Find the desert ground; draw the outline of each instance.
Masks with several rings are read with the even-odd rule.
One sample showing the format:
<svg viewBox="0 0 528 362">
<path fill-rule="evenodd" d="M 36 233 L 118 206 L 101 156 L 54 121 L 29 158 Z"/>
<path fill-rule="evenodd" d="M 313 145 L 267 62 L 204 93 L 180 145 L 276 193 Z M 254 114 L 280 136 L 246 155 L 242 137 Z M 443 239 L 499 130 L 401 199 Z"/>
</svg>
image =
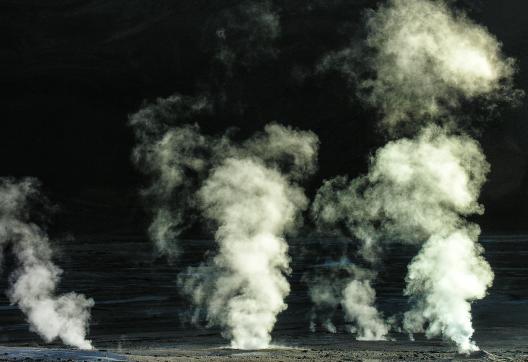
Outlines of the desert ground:
<svg viewBox="0 0 528 362">
<path fill-rule="evenodd" d="M 87 239 L 65 240 L 55 244 L 56 263 L 64 269 L 61 291 L 77 291 L 92 297 L 95 301 L 89 336 L 97 350 L 89 352 L 67 349 L 58 342 L 46 344 L 35 334 L 30 331 L 21 312 L 4 297 L 0 301 L 0 360 L 141 361 L 190 361 L 201 360 L 224 361 L 390 361 L 455 360 L 528 361 L 528 267 L 526 262 L 528 255 L 528 237 L 521 235 L 485 235 L 481 241 L 486 251 L 486 256 L 495 271 L 495 282 L 487 297 L 473 305 L 474 339 L 483 351 L 470 356 L 459 355 L 452 343 L 438 339 L 427 340 L 423 335 L 417 335 L 412 342 L 405 333 L 393 332 L 390 341 L 377 342 L 357 341 L 346 330 L 339 312 L 335 315 L 336 335 L 319 328 L 314 332 L 309 331 L 309 316 L 311 305 L 301 276 L 308 270 L 330 267 L 320 255 L 338 255 L 342 241 L 292 241 L 290 253 L 292 257 L 291 293 L 287 300 L 288 309 L 280 315 L 273 334 L 273 347 L 267 350 L 243 351 L 229 348 L 229 342 L 221 337 L 221 330 L 188 323 L 189 304 L 178 292 L 176 278 L 189 265 L 195 265 L 203 259 L 205 253 L 213 244 L 209 241 L 189 241 L 186 253 L 177 264 L 155 256 L 151 244 L 140 238 Z M 406 266 L 414 251 L 399 249 L 391 250 L 385 269 L 380 273 L 376 287 L 378 306 L 387 316 L 396 315 L 404 311 L 408 302 L 402 295 Z M 6 288 L 11 261 L 6 260 L 2 288 Z"/>
</svg>

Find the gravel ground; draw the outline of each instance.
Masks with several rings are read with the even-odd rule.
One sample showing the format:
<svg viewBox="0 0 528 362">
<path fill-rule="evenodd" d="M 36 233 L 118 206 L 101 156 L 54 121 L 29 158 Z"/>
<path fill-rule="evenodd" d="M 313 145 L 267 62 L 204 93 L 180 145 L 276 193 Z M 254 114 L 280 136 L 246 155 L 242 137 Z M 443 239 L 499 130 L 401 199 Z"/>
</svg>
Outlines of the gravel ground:
<svg viewBox="0 0 528 362">
<path fill-rule="evenodd" d="M 112 361 L 163 362 L 188 361 L 228 361 L 232 362 L 245 361 L 345 361 L 432 361 L 528 361 L 528 347 L 524 346 L 517 348 L 484 350 L 469 356 L 460 355 L 447 346 L 437 346 L 428 344 L 380 342 L 360 342 L 350 348 L 337 344 L 332 346 L 301 348 L 274 347 L 266 350 L 250 351 L 235 350 L 221 347 L 211 348 L 200 348 L 196 346 L 189 348 L 169 348 L 165 347 L 130 349 L 117 351 L 77 351 L 65 349 L 55 348 L 0 347 L 0 361 Z"/>
<path fill-rule="evenodd" d="M 442 361 L 478 361 L 482 360 L 497 361 L 528 361 L 528 351 L 520 349 L 477 353 L 470 356 L 463 356 L 451 351 L 417 350 L 413 351 L 405 350 L 359 350 L 299 349 L 272 349 L 264 351 L 252 351 L 214 350 L 161 350 L 131 351 L 127 357 L 132 361 L 144 362 L 183 361 L 200 361 L 204 360 L 215 361 L 289 361 L 398 361 L 425 361 L 429 360 Z"/>
</svg>

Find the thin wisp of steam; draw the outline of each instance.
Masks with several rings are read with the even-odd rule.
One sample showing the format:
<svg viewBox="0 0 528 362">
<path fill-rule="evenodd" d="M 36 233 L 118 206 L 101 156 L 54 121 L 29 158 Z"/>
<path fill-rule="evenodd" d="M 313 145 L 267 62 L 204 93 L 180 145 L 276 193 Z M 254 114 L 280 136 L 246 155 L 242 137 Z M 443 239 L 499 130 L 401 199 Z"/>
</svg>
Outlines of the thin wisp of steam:
<svg viewBox="0 0 528 362">
<path fill-rule="evenodd" d="M 158 99 L 156 103 L 148 105 L 130 117 L 130 124 L 134 131 L 137 142 L 132 155 L 133 162 L 142 172 L 150 176 L 151 184 L 142 190 L 142 195 L 152 216 L 152 220 L 148 230 L 150 239 L 154 242 L 159 252 L 172 258 L 178 257 L 181 251 L 178 241 L 181 234 L 188 226 L 192 190 L 196 189 L 196 182 L 207 166 L 206 156 L 210 151 L 209 140 L 205 136 L 201 135 L 198 127 L 193 124 L 185 124 L 190 120 L 210 112 L 211 106 L 207 98 L 203 97 L 194 98 L 176 95 L 163 99 Z"/>
<path fill-rule="evenodd" d="M 368 341 L 386 340 L 390 325 L 383 319 L 383 315 L 375 308 L 375 291 L 371 285 L 371 281 L 375 278 L 375 274 L 369 270 L 362 268 L 343 257 L 338 263 L 334 262 L 326 267 L 326 273 L 319 270 L 314 273 L 305 274 L 303 278 L 308 287 L 308 293 L 313 304 L 310 320 L 310 331 L 315 332 L 318 321 L 327 332 L 336 333 L 337 329 L 332 320 L 338 307 L 341 306 L 348 331 L 356 335 L 356 339 Z"/>
<path fill-rule="evenodd" d="M 357 340 L 370 341 L 377 341 L 386 340 L 390 327 L 388 323 L 383 318 L 381 314 L 374 305 L 376 295 L 375 290 L 371 287 L 370 280 L 363 280 L 353 279 L 346 287 L 343 291 L 343 297 L 341 302 L 345 315 L 345 321 L 352 323 L 351 332 L 356 334 Z"/>
<path fill-rule="evenodd" d="M 0 181 L 0 244 L 4 249 L 7 244 L 11 243 L 13 253 L 17 260 L 17 268 L 10 277 L 10 286 L 7 293 L 11 303 L 16 304 L 26 316 L 32 331 L 37 332 L 47 343 L 60 338 L 64 343 L 82 349 L 93 349 L 91 342 L 86 339 L 91 310 L 95 302 L 81 294 L 71 293 L 59 296 L 56 295 L 57 284 L 63 271 L 52 262 L 52 253 L 47 235 L 40 227 L 28 220 L 28 208 L 31 200 L 39 197 L 38 184 L 36 180 L 28 178 L 18 181 L 4 177 Z"/>
</svg>

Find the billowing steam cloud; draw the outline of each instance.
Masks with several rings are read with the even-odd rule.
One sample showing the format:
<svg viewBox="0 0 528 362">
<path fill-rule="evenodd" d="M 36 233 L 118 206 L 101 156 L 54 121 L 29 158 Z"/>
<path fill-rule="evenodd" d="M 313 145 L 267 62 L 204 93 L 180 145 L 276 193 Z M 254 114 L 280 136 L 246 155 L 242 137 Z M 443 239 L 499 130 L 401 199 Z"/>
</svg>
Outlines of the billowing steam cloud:
<svg viewBox="0 0 528 362">
<path fill-rule="evenodd" d="M 514 72 L 514 61 L 501 55 L 501 43 L 483 27 L 474 23 L 462 13 L 454 13 L 444 1 L 414 0 L 391 0 L 374 11 L 368 13 L 367 24 L 368 34 L 363 52 L 351 47 L 329 55 L 321 63 L 321 69 L 336 67 L 358 82 L 360 93 L 366 102 L 377 108 L 383 115 L 383 126 L 390 132 L 401 127 L 409 127 L 413 129 L 440 117 L 449 117 L 460 105 L 462 100 L 483 97 L 491 101 L 501 98 L 515 98 L 518 93 L 511 90 L 511 77 Z M 368 66 L 372 77 L 365 79 L 356 74 L 357 67 L 351 66 L 359 55 L 363 64 Z"/>
<path fill-rule="evenodd" d="M 265 132 L 245 142 L 240 146 L 231 145 L 213 169 L 198 192 L 201 208 L 205 216 L 217 223 L 216 239 L 219 244 L 218 253 L 209 264 L 193 270 L 194 278 L 183 279 L 182 284 L 184 292 L 190 295 L 196 305 L 206 309 L 206 316 L 210 325 L 220 325 L 224 330 L 224 336 L 230 339 L 233 348 L 250 349 L 267 348 L 271 340 L 271 333 L 278 314 L 286 308 L 284 300 L 289 293 L 289 285 L 285 277 L 289 270 L 288 246 L 284 238 L 285 234 L 294 230 L 300 223 L 300 212 L 307 207 L 308 202 L 302 190 L 296 183 L 314 172 L 318 146 L 318 140 L 314 133 L 297 131 L 274 124 L 265 127 Z"/>
<path fill-rule="evenodd" d="M 27 318 L 32 330 L 39 334 L 47 343 L 59 338 L 66 344 L 84 349 L 92 349 L 91 342 L 86 337 L 91 308 L 94 304 L 93 300 L 78 294 L 70 293 L 60 296 L 56 296 L 56 290 L 62 270 L 53 264 L 51 251 L 48 239 L 44 231 L 28 220 L 28 205 L 33 199 L 38 198 L 38 183 L 33 179 L 25 179 L 19 182 L 10 179 L 2 178 L 0 182 L 0 247 L 5 248 L 10 242 L 14 254 L 17 258 L 18 266 L 10 278 L 11 285 L 7 293 L 12 303 L 18 305 Z"/>
<path fill-rule="evenodd" d="M 141 111 L 132 117 L 131 121 L 140 142 L 133 156 L 141 168 L 153 176 L 153 184 L 144 193 L 155 201 L 152 210 L 154 217 L 150 232 L 159 249 L 176 255 L 180 250 L 169 243 L 177 238 L 182 231 L 189 212 L 204 217 L 216 228 L 215 236 L 219 246 L 216 256 L 200 267 L 190 268 L 188 275 L 181 275 L 179 279 L 182 292 L 190 297 L 198 309 L 205 309 L 209 325 L 220 326 L 235 349 L 265 348 L 270 344 L 272 330 L 278 314 L 287 307 L 283 301 L 290 291 L 286 276 L 289 272 L 288 246 L 284 238 L 286 233 L 294 231 L 300 224 L 300 211 L 306 209 L 308 202 L 298 183 L 314 172 L 319 140 L 313 133 L 300 131 L 274 124 L 266 125 L 264 132 L 240 144 L 236 144 L 226 136 L 216 138 L 202 135 L 198 127 L 183 124 L 208 104 L 191 98 L 171 97 Z"/>
<path fill-rule="evenodd" d="M 149 228 L 149 235 L 160 253 L 176 258 L 181 251 L 178 239 L 199 215 L 195 215 L 197 208 L 195 194 L 213 166 L 218 164 L 228 157 L 256 157 L 263 160 L 274 168 L 287 171 L 291 180 L 300 180 L 314 172 L 318 141 L 314 134 L 307 132 L 301 132 L 274 124 L 267 125 L 264 133 L 244 143 L 243 147 L 235 147 L 227 136 L 219 137 L 210 137 L 201 133 L 195 122 L 212 113 L 212 106 L 208 97 L 191 97 L 174 95 L 147 106 L 131 116 L 130 122 L 138 142 L 133 151 L 132 158 L 138 169 L 151 177 L 151 184 L 141 192 L 153 219 Z"/>
<path fill-rule="evenodd" d="M 384 121 L 389 126 L 393 126 L 397 123 L 439 116 L 458 106 L 460 100 L 484 95 L 493 96 L 501 91 L 501 81 L 509 79 L 513 72 L 511 59 L 504 59 L 500 52 L 500 44 L 486 29 L 473 23 L 462 14 L 458 15 L 454 13 L 441 1 L 407 0 L 393 0 L 386 6 L 381 7 L 369 17 L 367 24 L 369 32 L 367 43 L 374 51 L 372 66 L 375 72 L 375 78 L 367 81 L 362 85 L 371 89 L 371 94 L 368 100 L 382 111 L 385 117 Z"/>
<path fill-rule="evenodd" d="M 477 243 L 479 227 L 464 220 L 464 216 L 484 211 L 476 200 L 489 168 L 477 142 L 466 136 L 454 136 L 437 127 L 427 127 L 415 139 L 402 139 L 388 143 L 372 157 L 369 174 L 352 183 L 345 189 L 336 189 L 332 193 L 332 183 L 327 183 L 318 196 L 316 207 L 319 217 L 326 223 L 335 222 L 335 215 L 344 215 L 344 221 L 363 242 L 361 252 L 367 259 L 376 260 L 384 243 L 394 242 L 420 244 L 425 241 L 423 248 L 410 265 L 405 294 L 411 296 L 415 303 L 413 309 L 405 315 L 404 328 L 410 332 L 421 332 L 427 323 L 427 336 L 443 335 L 456 342 L 461 351 L 472 351 L 475 347 L 471 340 L 473 332 L 471 325 L 471 301 L 483 298 L 494 277 L 488 264 L 481 256 L 482 251 Z"/>
<path fill-rule="evenodd" d="M 287 179 L 274 169 L 270 169 L 256 160 L 229 158 L 216 168 L 200 190 L 199 195 L 206 216 L 216 221 L 219 226 L 216 236 L 219 246 L 218 255 L 213 259 L 218 274 L 213 293 L 208 303 L 208 318 L 226 329 L 233 348 L 252 349 L 268 347 L 271 339 L 270 333 L 275 323 L 277 314 L 286 308 L 284 299 L 289 292 L 289 285 L 285 277 L 289 270 L 288 246 L 283 237 L 284 232 L 295 226 L 299 211 L 307 207 L 307 199 L 299 188 L 289 184 Z"/>
<path fill-rule="evenodd" d="M 444 1 L 412 0 L 389 0 L 387 4 L 368 14 L 366 46 L 361 50 L 350 48 L 327 56 L 320 65 L 321 69 L 336 67 L 350 76 L 359 87 L 361 95 L 366 102 L 378 108 L 383 116 L 382 128 L 393 137 L 402 128 L 416 136 L 390 142 L 371 157 L 369 173 L 350 182 L 343 177 L 327 181 L 319 191 L 313 206 L 316 222 L 324 227 L 339 225 L 362 241 L 360 254 L 374 266 L 380 261 L 384 243 L 395 242 L 422 245 L 421 250 L 408 267 L 406 294 L 411 297 L 413 308 L 405 314 L 404 329 L 410 332 L 425 332 L 427 337 L 442 335 L 456 343 L 460 352 L 467 353 L 479 349 L 472 340 L 471 302 L 484 297 L 493 279 L 491 268 L 482 256 L 482 249 L 478 243 L 479 227 L 464 220 L 465 216 L 483 213 L 483 208 L 478 202 L 479 193 L 490 168 L 477 142 L 459 131 L 459 109 L 465 100 L 481 99 L 493 106 L 497 100 L 514 100 L 520 93 L 512 89 L 513 61 L 502 56 L 499 42 L 482 27 L 472 23 L 464 14 L 452 12 Z M 358 56 L 369 64 L 367 75 L 358 73 L 351 64 L 357 61 Z M 349 294 L 353 298 L 356 292 L 352 288 Z M 440 121 L 442 127 L 431 125 Z"/>
<path fill-rule="evenodd" d="M 441 233 L 447 229 L 454 230 L 464 223 L 460 216 L 484 211 L 477 201 L 480 189 L 486 177 L 489 167 L 477 142 L 466 136 L 455 136 L 447 134 L 443 128 L 431 126 L 422 130 L 415 139 L 402 139 L 390 142 L 375 153 L 371 160 L 368 175 L 360 177 L 349 184 L 345 178 L 338 178 L 325 183 L 318 193 L 313 206 L 317 220 L 321 224 L 344 223 L 353 234 L 363 242 L 361 252 L 365 259 L 375 263 L 379 257 L 381 242 L 398 242 L 420 244 L 432 235 Z"/>
</svg>

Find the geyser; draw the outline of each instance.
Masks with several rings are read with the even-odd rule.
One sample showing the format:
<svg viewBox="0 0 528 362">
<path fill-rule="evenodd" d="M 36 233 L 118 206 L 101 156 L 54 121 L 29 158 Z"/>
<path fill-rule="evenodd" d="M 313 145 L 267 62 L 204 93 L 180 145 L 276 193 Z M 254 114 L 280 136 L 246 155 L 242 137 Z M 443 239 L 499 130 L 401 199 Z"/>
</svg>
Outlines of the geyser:
<svg viewBox="0 0 528 362">
<path fill-rule="evenodd" d="M 237 145 L 231 142 L 222 155 L 218 149 L 215 153 L 217 158 L 209 174 L 198 191 L 199 206 L 205 217 L 213 221 L 217 227 L 215 234 L 219 247 L 218 252 L 207 264 L 192 269 L 191 278 L 181 278 L 182 288 L 192 299 L 196 306 L 206 309 L 206 317 L 210 325 L 222 326 L 224 336 L 230 339 L 232 348 L 251 349 L 267 348 L 271 340 L 271 333 L 278 314 L 287 307 L 284 301 L 290 290 L 286 276 L 289 272 L 288 244 L 284 238 L 286 233 L 294 231 L 301 223 L 300 212 L 307 207 L 308 201 L 298 183 L 314 172 L 318 146 L 318 139 L 313 133 L 300 131 L 274 124 L 265 127 L 265 132 Z"/>
<path fill-rule="evenodd" d="M 406 295 L 410 296 L 412 307 L 404 316 L 404 329 L 411 333 L 425 331 L 427 337 L 443 336 L 455 342 L 460 352 L 467 353 L 479 349 L 472 340 L 471 302 L 484 297 L 493 279 L 491 268 L 482 256 L 482 248 L 478 243 L 479 227 L 465 220 L 465 216 L 484 212 L 477 199 L 490 168 L 477 141 L 473 140 L 463 128 L 461 105 L 465 102 L 479 101 L 493 109 L 497 102 L 517 100 L 522 93 L 511 88 L 515 62 L 502 55 L 499 42 L 485 28 L 475 24 L 462 13 L 452 11 L 444 1 L 414 0 L 391 0 L 367 14 L 367 39 L 361 47 L 347 48 L 324 57 L 319 69 L 338 68 L 357 86 L 359 96 L 368 104 L 378 109 L 382 117 L 381 130 L 395 139 L 377 151 L 371 159 L 369 173 L 350 182 L 344 176 L 326 182 L 319 191 L 313 206 L 314 216 L 319 225 L 330 226 L 343 223 L 351 234 L 361 240 L 360 254 L 375 268 L 382 259 L 383 245 L 388 242 L 411 243 L 423 246 L 408 268 Z M 397 140 L 402 131 L 410 136 Z"/>
<path fill-rule="evenodd" d="M 269 346 L 272 330 L 278 314 L 287 307 L 284 301 L 290 290 L 286 276 L 289 272 L 288 244 L 285 239 L 286 234 L 295 230 L 301 223 L 301 211 L 307 208 L 308 202 L 299 183 L 314 173 L 319 140 L 313 133 L 296 130 L 276 124 L 267 125 L 264 131 L 243 142 L 235 142 L 227 135 L 215 137 L 202 134 L 198 126 L 186 124 L 209 110 L 207 99 L 173 96 L 146 107 L 131 118 L 139 143 L 134 152 L 134 159 L 143 171 L 153 176 L 151 185 L 144 193 L 149 201 L 154 218 L 149 231 L 159 250 L 175 257 L 181 250 L 176 240 L 185 228 L 184 220 L 205 219 L 213 228 L 218 247 L 216 254 L 204 264 L 190 269 L 190 273 L 180 275 L 179 282 L 183 294 L 188 295 L 197 309 L 205 310 L 209 326 L 221 326 L 225 337 L 230 339 L 233 348 L 250 349 L 265 348 Z"/>
<path fill-rule="evenodd" d="M 9 298 L 12 303 L 17 305 L 26 316 L 32 331 L 37 332 L 47 343 L 60 338 L 64 343 L 81 349 L 93 349 L 91 342 L 86 339 L 91 308 L 94 304 L 93 299 L 88 299 L 80 294 L 73 293 L 57 296 L 56 289 L 63 271 L 52 262 L 52 253 L 46 233 L 38 226 L 29 220 L 31 202 L 41 198 L 39 194 L 38 183 L 35 179 L 26 178 L 19 181 L 9 178 L 0 178 L 0 244 L 4 249 L 7 244 L 11 244 L 13 253 L 17 261 L 17 267 L 10 277 L 10 286 L 7 292 Z"/>
</svg>

